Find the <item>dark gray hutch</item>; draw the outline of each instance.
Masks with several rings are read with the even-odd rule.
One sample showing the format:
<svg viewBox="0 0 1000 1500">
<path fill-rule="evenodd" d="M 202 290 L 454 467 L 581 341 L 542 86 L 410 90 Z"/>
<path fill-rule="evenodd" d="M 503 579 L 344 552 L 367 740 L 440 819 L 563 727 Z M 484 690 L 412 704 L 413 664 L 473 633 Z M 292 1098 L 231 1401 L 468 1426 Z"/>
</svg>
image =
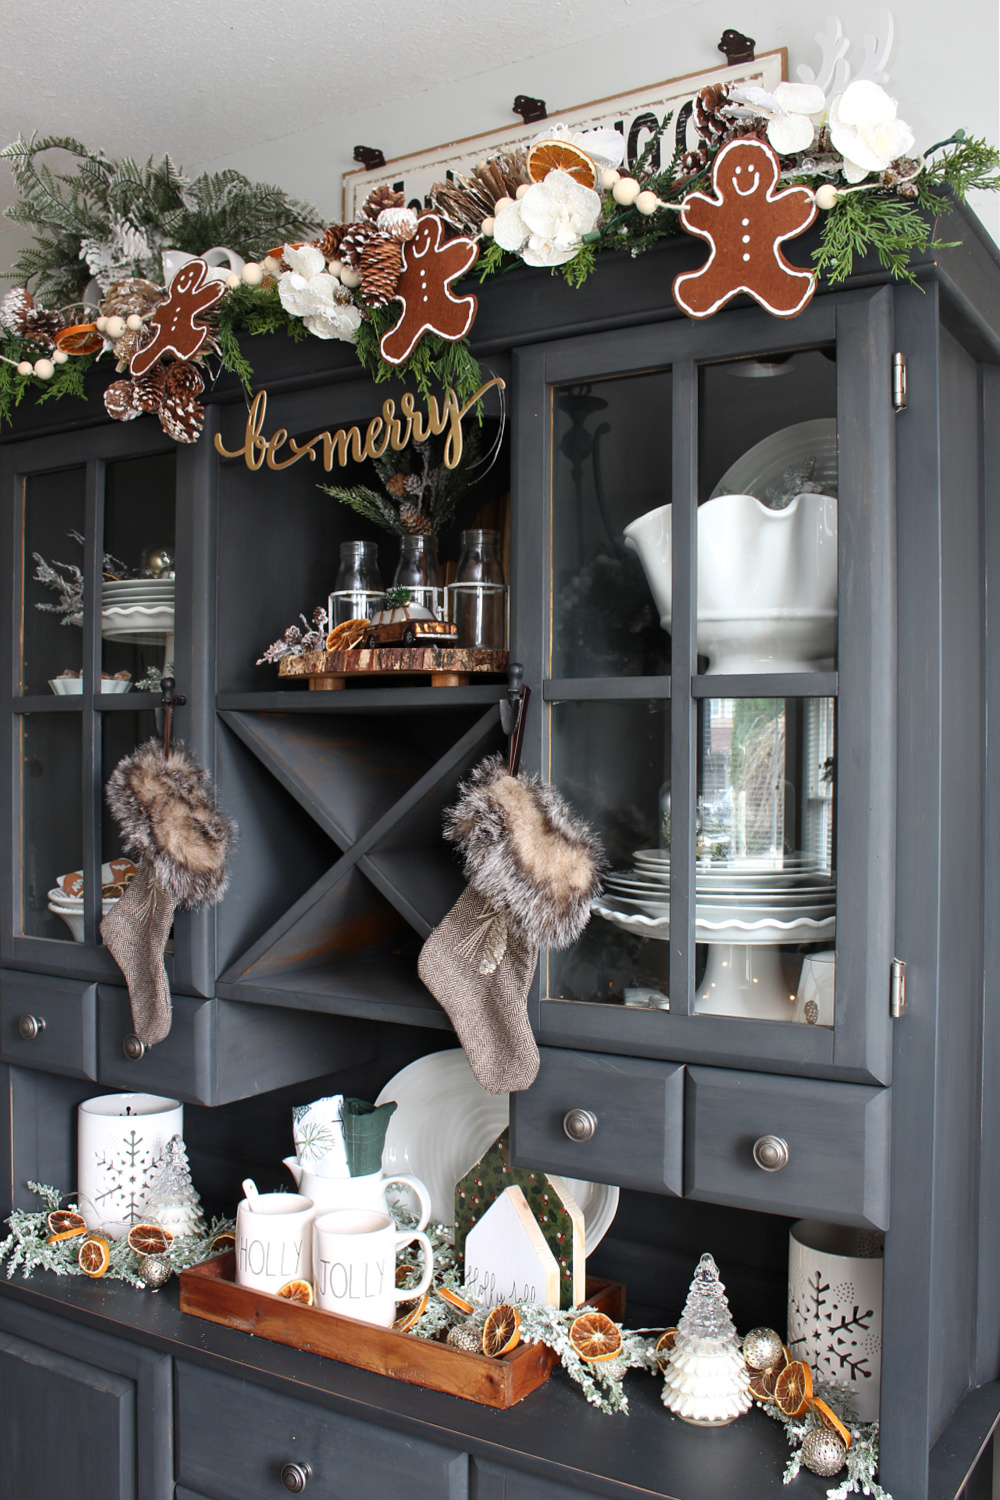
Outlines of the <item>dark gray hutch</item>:
<svg viewBox="0 0 1000 1500">
<path fill-rule="evenodd" d="M 738 1327 L 785 1322 L 788 1223 L 799 1215 L 886 1232 L 881 1480 L 897 1500 L 988 1495 L 992 1427 L 1000 1413 L 1000 1026 L 997 1009 L 1000 794 L 989 716 L 1000 695 L 995 573 L 1000 566 L 1000 260 L 975 220 L 956 213 L 939 235 L 963 243 L 915 266 L 919 286 L 893 284 L 874 263 L 787 323 L 740 305 L 698 325 L 677 314 L 670 282 L 701 255 L 692 243 L 664 244 L 636 260 L 607 256 L 582 291 L 520 269 L 483 289 L 473 345 L 485 369 L 507 380 L 507 439 L 459 520 L 509 512 L 511 650 L 532 689 L 522 764 L 553 780 L 599 829 L 615 866 L 670 837 L 670 932 L 649 939 L 595 916 L 577 950 L 542 956 L 530 1008 L 543 1059 L 537 1084 L 511 1104 L 516 1160 L 623 1188 L 619 1212 L 590 1269 L 626 1281 L 632 1322 L 674 1321 L 701 1251 L 718 1260 Z M 339 540 L 375 534 L 316 489 L 319 464 L 255 472 L 215 451 L 242 447 L 247 404 L 232 380 L 217 383 L 202 441 L 178 449 L 150 421 L 106 421 L 97 379 L 88 403 L 26 404 L 0 442 L 3 578 L 2 685 L 11 713 L 0 765 L 6 850 L 0 894 L 0 1209 L 36 1206 L 27 1181 L 75 1185 L 75 1105 L 100 1089 L 144 1089 L 181 1098 L 194 1178 L 209 1210 L 232 1211 L 244 1175 L 279 1186 L 292 1104 L 335 1089 L 372 1098 L 407 1061 L 455 1042 L 446 1018 L 416 977 L 416 951 L 462 887 L 438 824 L 463 774 L 501 741 L 498 680 L 465 687 L 371 686 L 310 693 L 253 664 L 263 647 L 332 588 Z M 27 1500 L 68 1489 L 87 1500 L 269 1500 L 299 1465 L 316 1500 L 563 1500 L 590 1495 L 708 1500 L 824 1495 L 827 1483 L 805 1473 L 783 1490 L 784 1433 L 758 1412 L 719 1432 L 690 1428 L 665 1414 L 652 1378 L 629 1376 L 630 1417 L 601 1416 L 560 1375 L 510 1412 L 494 1412 L 180 1315 L 175 1284 L 155 1297 L 108 1283 L 39 1276 L 0 1284 L 0 1491 Z M 119 757 L 154 731 L 155 693 L 107 691 L 100 673 L 162 666 L 163 644 L 102 636 L 99 579 L 105 550 L 134 561 L 150 543 L 175 549 L 177 731 L 216 777 L 222 802 L 241 828 L 230 893 L 217 911 L 177 916 L 171 965 L 175 1018 L 169 1040 L 145 1054 L 132 1043 L 127 991 L 99 939 L 98 868 L 119 851 L 101 791 Z M 839 508 L 839 607 L 834 654 L 819 670 L 710 672 L 698 654 L 697 512 L 741 454 L 782 428 L 835 423 Z M 695 903 L 696 864 L 713 838 L 753 840 L 752 820 L 722 772 L 747 724 L 746 705 L 781 730 L 771 841 L 819 851 L 837 873 L 835 1006 L 825 1025 L 712 1009 L 712 962 Z M 259 338 L 246 346 L 274 429 L 304 436 L 376 416 L 385 397 L 340 345 Z M 668 500 L 673 504 L 672 633 L 663 630 L 623 527 Z M 62 628 L 34 579 L 34 552 L 83 568 L 83 622 Z M 45 898 L 57 873 L 85 870 L 81 942 Z M 784 1143 L 785 1168 L 763 1171 L 753 1149 L 767 1135 Z M 46 684 L 67 667 L 83 670 L 83 693 L 56 697 Z M 889 1012 L 893 959 L 906 963 L 905 1013 Z M 563 1121 L 575 1109 L 597 1119 L 588 1139 L 570 1139 Z M 893 408 L 898 353 L 909 377 L 905 409 Z M 500 406 L 491 392 L 484 432 L 497 434 Z"/>
</svg>

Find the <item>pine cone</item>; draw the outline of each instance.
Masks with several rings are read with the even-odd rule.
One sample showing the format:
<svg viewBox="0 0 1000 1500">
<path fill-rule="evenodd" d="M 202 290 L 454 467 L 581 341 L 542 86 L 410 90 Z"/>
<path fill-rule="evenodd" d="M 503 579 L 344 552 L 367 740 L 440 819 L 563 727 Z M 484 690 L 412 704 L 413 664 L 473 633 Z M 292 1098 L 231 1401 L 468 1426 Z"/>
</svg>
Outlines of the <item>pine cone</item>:
<svg viewBox="0 0 1000 1500">
<path fill-rule="evenodd" d="M 458 175 L 451 182 L 434 184 L 429 195 L 432 209 L 440 215 L 451 228 L 464 235 L 479 233 L 484 218 L 493 216 L 496 199 L 504 194 L 494 194 L 491 188 L 479 180 Z"/>
<path fill-rule="evenodd" d="M 27 317 L 34 308 L 34 300 L 27 288 L 12 288 L 0 300 L 0 325 L 19 337 L 24 336 Z"/>
<path fill-rule="evenodd" d="M 404 501 L 400 506 L 399 510 L 400 518 L 410 534 L 417 534 L 428 535 L 433 534 L 433 525 L 428 515 L 417 506 L 408 501 Z"/>
<path fill-rule="evenodd" d="M 132 357 L 153 336 L 144 328 L 136 331 L 128 330 L 113 344 L 113 353 L 117 363 L 117 369 L 119 374 L 129 367 Z"/>
<path fill-rule="evenodd" d="M 337 257 L 341 241 L 346 231 L 346 226 L 338 224 L 327 227 L 318 245 L 325 259 L 329 260 Z"/>
<path fill-rule="evenodd" d="M 700 136 L 710 144 L 718 143 L 731 127 L 731 121 L 721 112 L 729 97 L 729 90 L 727 85 L 710 85 L 702 89 L 696 97 L 694 110 L 696 127 Z"/>
<path fill-rule="evenodd" d="M 150 414 L 159 414 L 165 398 L 165 368 L 161 363 L 157 363 L 146 373 L 133 379 L 134 394 L 133 399 L 139 409 Z"/>
<path fill-rule="evenodd" d="M 378 217 L 379 213 L 388 208 L 402 207 L 405 203 L 405 195 L 401 192 L 396 192 L 386 184 L 373 189 L 366 199 L 361 211 L 362 217 L 374 224 Z"/>
<path fill-rule="evenodd" d="M 360 221 L 347 226 L 338 249 L 338 256 L 341 261 L 353 269 L 360 270 L 362 252 L 367 244 L 381 237 L 374 224 L 366 221 Z"/>
<path fill-rule="evenodd" d="M 133 314 L 145 316 L 153 311 L 164 299 L 164 292 L 150 281 L 144 278 L 131 277 L 118 280 L 110 284 L 100 306 L 100 314 L 106 317 L 118 316 L 124 319 Z"/>
<path fill-rule="evenodd" d="M 166 399 L 159 411 L 160 422 L 165 433 L 179 443 L 195 443 L 200 435 L 205 421 L 205 408 L 192 397 L 183 397 L 179 399 Z"/>
<path fill-rule="evenodd" d="M 392 495 L 398 498 L 406 494 L 405 480 L 406 476 L 401 472 L 397 472 L 390 477 L 385 483 L 386 490 Z"/>
<path fill-rule="evenodd" d="M 120 380 L 109 385 L 104 394 L 104 403 L 109 415 L 116 420 L 123 421 L 133 420 L 141 414 L 141 408 L 136 405 L 134 400 L 135 390 L 132 380 Z"/>
<path fill-rule="evenodd" d="M 65 327 L 65 321 L 61 313 L 35 307 L 26 314 L 23 336 L 34 343 L 50 348 L 54 346 L 56 335 Z"/>
<path fill-rule="evenodd" d="M 380 231 L 399 243 L 404 243 L 414 238 L 418 223 L 417 215 L 413 209 L 406 207 L 394 207 L 382 211 L 378 216 L 377 227 Z"/>
<path fill-rule="evenodd" d="M 517 187 L 531 181 L 527 168 L 527 154 L 521 147 L 512 151 L 504 151 L 478 163 L 474 171 L 474 176 L 491 194 L 493 203 L 503 196 L 516 197 Z"/>
<path fill-rule="evenodd" d="M 186 397 L 194 398 L 204 391 L 204 378 L 198 366 L 190 361 L 177 361 L 166 369 L 164 377 L 164 399 L 168 401 L 179 401 Z"/>
<path fill-rule="evenodd" d="M 363 246 L 360 261 L 361 282 L 360 290 L 362 296 L 372 307 L 384 306 L 395 297 L 402 265 L 402 251 L 399 241 L 386 237 L 382 237 Z"/>
</svg>

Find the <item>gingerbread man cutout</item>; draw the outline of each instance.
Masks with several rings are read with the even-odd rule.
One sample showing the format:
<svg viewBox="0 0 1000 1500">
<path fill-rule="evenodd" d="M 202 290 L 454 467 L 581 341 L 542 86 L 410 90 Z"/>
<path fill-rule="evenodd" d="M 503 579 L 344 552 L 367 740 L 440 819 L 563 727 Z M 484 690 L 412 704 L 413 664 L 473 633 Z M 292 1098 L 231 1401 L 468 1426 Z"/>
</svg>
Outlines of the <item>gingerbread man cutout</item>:
<svg viewBox="0 0 1000 1500">
<path fill-rule="evenodd" d="M 154 330 L 155 337 L 132 357 L 130 368 L 133 376 L 142 375 L 166 354 L 173 354 L 177 360 L 189 360 L 199 351 L 208 336 L 208 329 L 197 319 L 223 296 L 226 286 L 217 280 L 205 281 L 209 268 L 205 260 L 195 259 L 184 265 L 173 278 L 166 300 L 159 305 L 148 326 Z"/>
<path fill-rule="evenodd" d="M 443 221 L 437 214 L 427 213 L 420 217 L 415 237 L 402 245 L 402 268 L 395 297 L 404 305 L 398 323 L 383 336 L 380 345 L 382 356 L 390 364 L 398 365 L 407 359 L 424 333 L 430 331 L 449 341 L 455 341 L 465 337 L 476 316 L 477 298 L 473 295 L 458 298 L 452 294 L 451 284 L 467 272 L 477 259 L 478 248 L 470 238 L 460 237 L 445 242 Z"/>
<path fill-rule="evenodd" d="M 685 230 L 706 240 L 712 248 L 709 260 L 700 270 L 679 275 L 673 283 L 673 295 L 679 307 L 692 318 L 707 318 L 738 294 L 745 291 L 773 315 L 786 318 L 798 315 L 811 299 L 817 280 L 812 272 L 792 266 L 779 249 L 784 240 L 800 235 L 814 220 L 817 210 L 813 193 L 804 186 L 777 191 L 781 169 L 776 155 L 768 144 L 753 138 L 732 141 L 716 155 L 711 180 L 716 197 L 692 192 L 682 203 L 681 220 Z"/>
</svg>

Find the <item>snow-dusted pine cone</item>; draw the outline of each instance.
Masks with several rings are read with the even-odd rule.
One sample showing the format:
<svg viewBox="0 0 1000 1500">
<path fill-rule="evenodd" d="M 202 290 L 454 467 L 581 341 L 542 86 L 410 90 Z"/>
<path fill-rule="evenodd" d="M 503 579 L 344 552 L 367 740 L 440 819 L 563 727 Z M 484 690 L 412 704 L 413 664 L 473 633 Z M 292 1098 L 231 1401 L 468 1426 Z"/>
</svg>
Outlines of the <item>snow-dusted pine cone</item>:
<svg viewBox="0 0 1000 1500">
<path fill-rule="evenodd" d="M 400 243 L 393 239 L 381 236 L 363 246 L 360 261 L 361 284 L 360 289 L 362 297 L 371 306 L 384 306 L 395 297 L 402 264 L 402 252 Z"/>
<path fill-rule="evenodd" d="M 64 317 L 61 313 L 35 307 L 26 314 L 23 337 L 48 349 L 54 346 L 56 335 L 66 326 Z"/>
<path fill-rule="evenodd" d="M 104 404 L 109 415 L 115 420 L 124 421 L 133 420 L 141 414 L 141 408 L 134 402 L 135 388 L 132 380 L 119 380 L 109 385 L 104 394 Z"/>
<path fill-rule="evenodd" d="M 418 225 L 417 213 L 410 207 L 393 207 L 382 211 L 378 217 L 377 226 L 380 231 L 396 241 L 404 243 L 414 238 Z"/>
<path fill-rule="evenodd" d="M 34 299 L 26 288 L 15 287 L 9 290 L 0 300 L 0 325 L 17 336 L 23 336 L 27 317 L 34 308 Z"/>
<path fill-rule="evenodd" d="M 433 534 L 433 525 L 428 515 L 421 509 L 408 500 L 404 500 L 400 505 L 400 518 L 410 534 L 417 534 L 428 535 Z"/>
<path fill-rule="evenodd" d="M 705 86 L 696 96 L 694 102 L 695 124 L 700 136 L 711 144 L 720 142 L 730 129 L 732 122 L 721 112 L 729 99 L 729 90 L 726 84 Z"/>
<path fill-rule="evenodd" d="M 346 226 L 338 223 L 327 227 L 318 243 L 318 247 L 327 260 L 334 259 L 338 254 L 341 241 L 346 231 Z"/>
<path fill-rule="evenodd" d="M 165 398 L 165 368 L 159 362 L 144 374 L 133 379 L 134 394 L 133 399 L 134 403 L 141 411 L 154 415 L 159 413 Z"/>
<path fill-rule="evenodd" d="M 390 208 L 401 207 L 406 203 L 404 193 L 395 191 L 387 185 L 382 185 L 373 189 L 361 209 L 362 217 L 374 224 L 383 210 Z"/>
<path fill-rule="evenodd" d="M 200 368 L 191 361 L 176 361 L 167 368 L 164 377 L 164 399 L 171 401 L 200 395 L 204 389 L 204 379 Z"/>
<path fill-rule="evenodd" d="M 164 292 L 148 279 L 135 277 L 119 279 L 110 284 L 100 306 L 101 315 L 107 317 L 118 316 L 124 319 L 133 314 L 144 316 L 153 311 L 164 299 Z"/>
<path fill-rule="evenodd" d="M 338 259 L 353 269 L 360 270 L 362 253 L 366 245 L 381 237 L 373 222 L 360 221 L 347 226 L 338 249 Z"/>
<path fill-rule="evenodd" d="M 186 397 L 179 399 L 165 399 L 159 411 L 159 417 L 163 430 L 177 442 L 190 443 L 196 442 L 202 431 L 205 420 L 205 409 L 194 397 Z"/>
</svg>

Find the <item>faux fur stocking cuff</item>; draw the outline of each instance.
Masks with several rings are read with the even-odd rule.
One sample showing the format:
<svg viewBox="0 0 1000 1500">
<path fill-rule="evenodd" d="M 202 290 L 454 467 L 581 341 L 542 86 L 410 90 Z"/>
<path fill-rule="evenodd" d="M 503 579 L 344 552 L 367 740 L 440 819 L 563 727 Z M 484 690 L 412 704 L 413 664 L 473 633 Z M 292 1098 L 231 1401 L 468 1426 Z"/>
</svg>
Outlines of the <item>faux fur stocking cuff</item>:
<svg viewBox="0 0 1000 1500">
<path fill-rule="evenodd" d="M 580 937 L 590 917 L 590 903 L 599 890 L 600 845 L 592 830 L 568 808 L 558 791 L 534 778 L 509 776 L 504 758 L 498 755 L 481 762 L 459 789 L 459 802 L 444 815 L 444 836 L 461 848 L 468 882 L 494 909 L 504 908 L 531 946 L 568 947 Z"/>
<path fill-rule="evenodd" d="M 106 787 L 107 802 L 121 830 L 125 851 L 149 859 L 156 885 L 183 907 L 217 903 L 224 895 L 228 882 L 227 856 L 236 833 L 236 825 L 217 809 L 209 774 L 192 759 L 181 742 L 175 743 L 165 758 L 161 740 L 151 738 L 118 764 Z"/>
</svg>

